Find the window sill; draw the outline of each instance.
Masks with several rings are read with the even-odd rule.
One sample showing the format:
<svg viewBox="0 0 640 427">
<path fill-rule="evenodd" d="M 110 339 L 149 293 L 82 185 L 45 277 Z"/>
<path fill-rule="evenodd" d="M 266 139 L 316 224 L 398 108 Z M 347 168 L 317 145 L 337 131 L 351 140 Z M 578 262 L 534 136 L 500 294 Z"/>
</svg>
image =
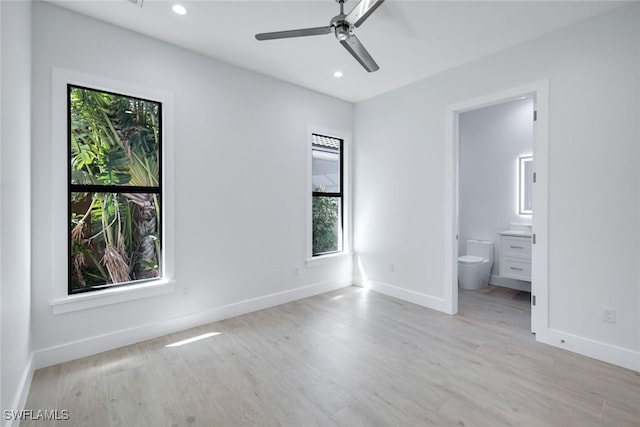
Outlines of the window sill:
<svg viewBox="0 0 640 427">
<path fill-rule="evenodd" d="M 49 305 L 52 307 L 52 311 L 54 315 L 62 314 L 77 311 L 129 301 L 144 298 L 175 292 L 175 281 L 163 279 L 142 284 L 108 289 L 101 291 L 71 295 L 63 298 L 50 301 Z"/>
<path fill-rule="evenodd" d="M 351 252 L 339 252 L 310 258 L 307 258 L 305 261 L 307 267 L 313 267 L 325 265 L 334 262 L 341 260 L 347 257 L 350 257 L 354 254 Z"/>
</svg>

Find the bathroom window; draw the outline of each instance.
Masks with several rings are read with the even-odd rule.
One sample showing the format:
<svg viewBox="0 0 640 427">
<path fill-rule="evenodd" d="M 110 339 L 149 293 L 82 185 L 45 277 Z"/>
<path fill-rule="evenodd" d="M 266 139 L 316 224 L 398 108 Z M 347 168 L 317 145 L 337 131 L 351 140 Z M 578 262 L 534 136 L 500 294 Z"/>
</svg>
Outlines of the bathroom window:
<svg viewBox="0 0 640 427">
<path fill-rule="evenodd" d="M 68 225 L 69 275 L 68 294 L 93 291 L 160 278 L 162 274 L 162 226 L 162 103 L 150 100 L 68 84 L 67 88 L 68 118 Z"/>
<path fill-rule="evenodd" d="M 336 138 L 312 133 L 312 177 L 311 181 L 312 201 L 312 256 L 319 256 L 339 252 L 343 250 L 343 158 L 343 140 Z"/>
</svg>

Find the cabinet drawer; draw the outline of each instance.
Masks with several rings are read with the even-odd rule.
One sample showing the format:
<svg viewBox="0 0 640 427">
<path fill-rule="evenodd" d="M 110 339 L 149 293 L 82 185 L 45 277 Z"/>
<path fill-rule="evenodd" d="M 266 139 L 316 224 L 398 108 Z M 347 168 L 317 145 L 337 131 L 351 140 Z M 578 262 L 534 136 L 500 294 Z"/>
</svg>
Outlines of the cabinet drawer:
<svg viewBox="0 0 640 427">
<path fill-rule="evenodd" d="M 502 255 L 508 256 L 511 255 L 531 257 L 531 239 L 527 237 L 511 237 L 503 236 L 501 240 L 501 249 Z"/>
<path fill-rule="evenodd" d="M 526 260 L 510 258 L 501 258 L 501 276 L 518 279 L 520 280 L 531 281 L 531 262 Z"/>
</svg>

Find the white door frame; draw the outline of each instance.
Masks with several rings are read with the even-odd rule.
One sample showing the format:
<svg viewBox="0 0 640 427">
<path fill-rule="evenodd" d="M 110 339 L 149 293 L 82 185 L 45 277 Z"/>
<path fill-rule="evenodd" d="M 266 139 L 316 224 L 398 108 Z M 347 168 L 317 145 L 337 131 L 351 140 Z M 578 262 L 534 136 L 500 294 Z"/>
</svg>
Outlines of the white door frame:
<svg viewBox="0 0 640 427">
<path fill-rule="evenodd" d="M 532 294 L 536 300 L 536 305 L 532 307 L 532 332 L 542 332 L 548 330 L 548 255 L 549 251 L 548 226 L 548 116 L 549 84 L 547 79 L 455 103 L 446 108 L 445 133 L 445 204 L 444 220 L 445 224 L 445 298 L 449 314 L 458 313 L 458 274 L 457 269 L 459 222 L 459 198 L 458 189 L 459 147 L 458 120 L 461 113 L 518 99 L 524 96 L 533 96 L 537 119 L 534 125 L 533 145 L 534 171 L 536 175 L 536 182 L 533 189 L 534 214 L 532 218 L 533 232 L 535 236 L 535 243 L 532 247 Z"/>
</svg>

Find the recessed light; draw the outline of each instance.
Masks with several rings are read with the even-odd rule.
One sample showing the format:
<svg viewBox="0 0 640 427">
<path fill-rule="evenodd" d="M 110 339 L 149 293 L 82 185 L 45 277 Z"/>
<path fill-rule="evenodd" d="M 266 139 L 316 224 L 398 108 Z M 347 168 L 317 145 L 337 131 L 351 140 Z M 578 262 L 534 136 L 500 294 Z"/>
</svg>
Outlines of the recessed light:
<svg viewBox="0 0 640 427">
<path fill-rule="evenodd" d="M 333 73 L 334 77 L 339 78 L 343 76 L 343 73 L 341 71 L 337 71 Z"/>
<path fill-rule="evenodd" d="M 176 14 L 181 15 L 185 15 L 187 12 L 186 8 L 183 6 L 179 4 L 176 4 L 172 6 L 172 9 Z"/>
</svg>

